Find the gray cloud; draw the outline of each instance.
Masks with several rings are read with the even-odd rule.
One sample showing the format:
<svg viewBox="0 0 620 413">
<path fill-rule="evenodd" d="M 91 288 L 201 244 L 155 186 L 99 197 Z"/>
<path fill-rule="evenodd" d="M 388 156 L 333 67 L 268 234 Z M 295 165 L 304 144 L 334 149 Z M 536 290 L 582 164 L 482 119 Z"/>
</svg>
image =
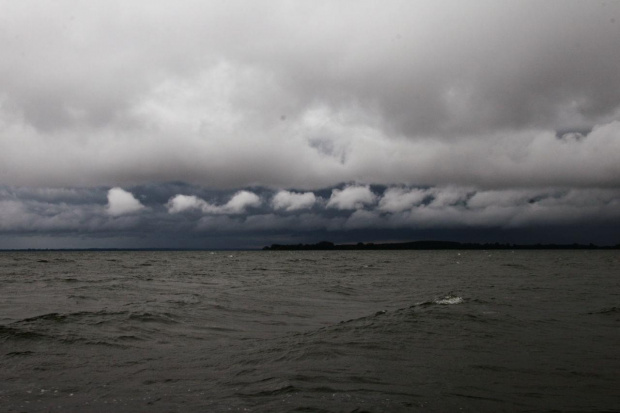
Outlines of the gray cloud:
<svg viewBox="0 0 620 413">
<path fill-rule="evenodd" d="M 3 6 L 1 41 L 4 46 L 0 72 L 0 182 L 16 186 L 125 186 L 155 182 L 182 181 L 213 188 L 236 188 L 254 185 L 311 189 L 324 188 L 343 182 L 422 185 L 451 185 L 495 188 L 567 186 L 616 187 L 620 180 L 619 122 L 620 116 L 620 55 L 615 40 L 620 37 L 620 4 L 613 2 L 550 1 L 478 2 L 474 5 L 454 1 L 434 2 L 408 1 L 294 4 L 276 1 L 251 7 L 244 2 L 209 3 L 185 1 L 172 5 L 155 2 L 91 2 L 88 6 L 66 1 L 42 4 L 27 1 Z M 556 132 L 593 130 L 580 140 L 556 139 Z"/>
<path fill-rule="evenodd" d="M 268 239 L 284 235 L 311 238 L 318 236 L 353 241 L 366 231 L 388 234 L 392 231 L 400 237 L 413 238 L 422 231 L 426 234 L 439 234 L 444 230 L 459 231 L 499 230 L 513 232 L 525 229 L 543 236 L 548 228 L 585 228 L 580 240 L 591 242 L 617 242 L 617 230 L 620 219 L 620 192 L 616 189 L 564 189 L 560 188 L 532 189 L 486 190 L 448 186 L 423 188 L 398 186 L 372 190 L 369 186 L 351 185 L 332 189 L 333 196 L 329 202 L 316 202 L 303 208 L 289 209 L 274 201 L 281 194 L 303 195 L 290 191 L 255 188 L 255 192 L 243 190 L 229 194 L 203 193 L 208 199 L 228 199 L 223 203 L 210 203 L 195 195 L 172 195 L 166 203 L 148 201 L 154 196 L 148 190 L 138 187 L 127 190 L 119 188 L 90 190 L 80 203 L 71 195 L 72 203 L 56 200 L 39 200 L 40 193 L 72 193 L 64 190 L 41 190 L 17 193 L 9 188 L 0 188 L 0 247 L 4 235 L 38 237 L 49 236 L 47 248 L 58 246 L 58 239 L 79 237 L 82 247 L 91 245 L 98 239 L 109 239 L 112 247 L 120 236 L 134 239 L 132 246 L 193 246 L 218 245 L 216 239 L 230 236 L 230 246 L 262 246 Z M 315 193 L 308 192 L 299 198 L 287 198 L 291 205 L 300 206 Z M 101 197 L 92 192 L 110 196 L 110 200 L 91 201 Z M 567 242 L 566 238 L 560 237 L 554 242 Z M 145 200 L 146 204 L 137 201 L 136 195 Z M 265 204 L 261 199 L 273 199 Z M 250 238 L 256 244 L 246 244 Z M 177 189 L 173 184 L 168 191 Z"/>
<path fill-rule="evenodd" d="M 414 206 L 421 204 L 429 195 L 427 190 L 415 188 L 410 188 L 395 187 L 393 188 L 388 188 L 385 192 L 379 203 L 379 211 L 386 212 L 395 213 L 410 209 Z"/>
<path fill-rule="evenodd" d="M 620 2 L 482 0 L 472 4 L 454 0 L 437 2 L 396 0 L 294 3 L 278 0 L 259 5 L 241 1 L 216 2 L 92 1 L 86 5 L 67 0 L 42 3 L 29 0 L 2 4 L 0 40 L 4 57 L 0 61 L 0 235 L 45 244 L 51 233 L 73 238 L 70 245 L 80 245 L 82 236 L 99 246 L 123 236 L 128 245 L 199 245 L 213 234 L 235 246 L 266 234 L 286 238 L 286 233 L 342 237 L 364 233 L 410 237 L 423 231 L 514 231 L 553 224 L 559 228 L 597 226 L 597 234 L 617 229 L 620 174 L 620 70 Z"/>
</svg>

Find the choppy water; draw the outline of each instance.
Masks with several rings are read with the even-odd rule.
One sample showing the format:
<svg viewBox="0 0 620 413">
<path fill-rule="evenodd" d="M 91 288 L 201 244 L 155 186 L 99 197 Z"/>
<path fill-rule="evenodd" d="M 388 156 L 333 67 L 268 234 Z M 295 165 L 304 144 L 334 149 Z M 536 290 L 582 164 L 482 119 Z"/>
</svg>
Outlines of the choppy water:
<svg viewBox="0 0 620 413">
<path fill-rule="evenodd" d="M 620 253 L 616 251 L 430 251 L 314 252 L 0 252 L 0 410 L 4 412 L 216 412 L 220 411 L 329 412 L 571 411 L 580 412 L 620 411 Z"/>
</svg>

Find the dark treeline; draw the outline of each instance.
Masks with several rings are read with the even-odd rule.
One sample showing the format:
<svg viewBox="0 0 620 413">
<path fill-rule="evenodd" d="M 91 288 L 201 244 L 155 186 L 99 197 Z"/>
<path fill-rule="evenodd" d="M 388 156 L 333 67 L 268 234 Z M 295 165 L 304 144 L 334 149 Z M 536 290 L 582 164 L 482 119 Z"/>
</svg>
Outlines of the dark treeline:
<svg viewBox="0 0 620 413">
<path fill-rule="evenodd" d="M 524 245 L 504 243 L 463 243 L 447 241 L 418 241 L 398 243 L 377 243 L 337 244 L 327 241 L 323 241 L 315 244 L 306 244 L 284 245 L 274 244 L 263 248 L 263 250 L 277 251 L 282 250 L 286 251 L 297 250 L 526 250 L 549 249 L 556 250 L 579 249 L 620 249 L 620 244 L 613 246 L 599 246 L 592 244 L 530 244 Z"/>
</svg>

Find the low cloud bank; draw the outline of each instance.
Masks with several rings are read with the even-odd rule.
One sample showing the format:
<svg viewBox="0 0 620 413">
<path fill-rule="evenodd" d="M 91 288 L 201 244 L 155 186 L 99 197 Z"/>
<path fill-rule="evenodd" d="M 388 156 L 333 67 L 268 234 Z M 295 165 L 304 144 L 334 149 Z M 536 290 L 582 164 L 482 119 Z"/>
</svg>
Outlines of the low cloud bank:
<svg viewBox="0 0 620 413">
<path fill-rule="evenodd" d="M 476 6 L 456 1 L 440 2 L 389 0 L 378 6 L 375 1 L 339 2 L 317 0 L 292 8 L 288 2 L 275 0 L 250 10 L 243 2 L 179 2 L 163 7 L 140 1 L 129 7 L 61 0 L 52 2 L 15 2 L 2 8 L 0 79 L 0 179 L 4 185 L 50 187 L 123 186 L 179 181 L 212 188 L 231 189 L 264 186 L 305 191 L 332 187 L 344 182 L 438 186 L 470 186 L 490 189 L 568 187 L 620 187 L 620 95 L 619 2 L 568 1 L 546 3 L 530 0 L 507 2 L 481 0 Z"/>
<path fill-rule="evenodd" d="M 475 233 L 492 229 L 511 231 L 527 229 L 543 237 L 547 227 L 583 228 L 580 240 L 617 242 L 610 233 L 620 226 L 620 189 L 572 189 L 558 188 L 536 189 L 483 190 L 471 187 L 412 187 L 403 185 L 387 187 L 352 184 L 317 191 L 299 192 L 260 187 L 228 193 L 210 191 L 197 187 L 185 186 L 184 194 L 174 194 L 178 186 L 162 184 L 126 189 L 118 187 L 93 189 L 75 188 L 53 189 L 0 187 L 0 236 L 38 236 L 53 237 L 77 236 L 95 239 L 112 238 L 118 234 L 147 239 L 162 239 L 161 244 L 174 237 L 185 239 L 215 236 L 224 237 L 246 236 L 260 237 L 266 234 L 287 234 L 294 237 L 315 232 L 328 233 L 345 238 L 350 231 L 364 232 L 367 236 L 384 231 L 396 231 L 410 239 L 420 232 L 451 231 Z M 608 228 L 605 237 L 599 236 L 601 229 Z M 555 242 L 567 242 L 571 240 L 563 238 Z"/>
</svg>

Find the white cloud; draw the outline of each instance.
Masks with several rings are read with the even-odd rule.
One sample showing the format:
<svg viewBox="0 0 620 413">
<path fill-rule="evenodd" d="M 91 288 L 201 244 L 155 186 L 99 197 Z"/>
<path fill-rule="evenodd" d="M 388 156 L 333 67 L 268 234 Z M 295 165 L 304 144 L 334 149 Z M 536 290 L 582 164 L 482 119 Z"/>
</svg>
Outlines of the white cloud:
<svg viewBox="0 0 620 413">
<path fill-rule="evenodd" d="M 343 210 L 359 209 L 375 203 L 377 197 L 371 190 L 369 186 L 352 185 L 344 188 L 343 190 L 336 189 L 332 190 L 332 194 L 327 204 L 327 208 L 333 208 Z"/>
<path fill-rule="evenodd" d="M 109 189 L 107 197 L 108 198 L 107 213 L 113 216 L 117 216 L 121 215 L 134 213 L 145 208 L 131 193 L 126 191 L 119 187 Z"/>
<path fill-rule="evenodd" d="M 191 196 L 179 194 L 174 197 L 170 199 L 166 205 L 169 213 L 174 214 L 182 212 L 187 210 L 194 209 L 199 209 L 208 208 L 208 203 L 205 201 L 195 196 Z"/>
<path fill-rule="evenodd" d="M 4 7 L 0 43 L 4 44 L 0 72 L 0 178 L 4 184 L 22 186 L 124 186 L 142 183 L 181 181 L 222 189 L 262 185 L 309 190 L 351 182 L 440 186 L 450 185 L 494 189 L 521 187 L 612 187 L 620 183 L 620 124 L 620 88 L 609 87 L 620 83 L 617 41 L 619 25 L 610 22 L 609 16 L 620 13 L 620 3 L 573 2 L 541 6 L 537 1 L 504 2 L 484 1 L 476 8 L 456 2 L 386 1 L 380 8 L 371 0 L 343 6 L 320 0 L 295 8 L 281 0 L 250 9 L 242 2 L 182 2 L 178 4 L 95 2 L 87 6 L 64 0 L 40 4 L 23 0 Z M 556 130 L 567 136 L 585 136 L 579 139 L 556 139 Z M 494 66 L 479 64 L 493 59 Z M 318 30 L 304 30 L 310 23 Z"/>
<path fill-rule="evenodd" d="M 549 190 L 491 190 L 487 191 L 477 191 L 467 202 L 468 207 L 476 209 L 492 207 L 510 207 L 523 205 L 541 198 L 549 196 Z"/>
<path fill-rule="evenodd" d="M 434 208 L 444 208 L 449 206 L 453 206 L 459 204 L 464 204 L 467 198 L 471 194 L 475 192 L 470 189 L 459 187 L 440 187 L 432 190 L 433 199 L 429 205 L 429 207 Z"/>
<path fill-rule="evenodd" d="M 241 214 L 245 213 L 247 208 L 260 206 L 262 202 L 259 196 L 249 191 L 242 190 L 237 192 L 225 205 L 213 205 L 195 196 L 190 196 L 179 194 L 170 199 L 166 205 L 169 213 L 173 214 L 182 212 L 187 210 L 196 209 L 200 210 L 206 214 Z"/>
<path fill-rule="evenodd" d="M 272 205 L 274 209 L 278 210 L 293 211 L 312 208 L 316 201 L 316 197 L 313 192 L 298 193 L 284 190 L 280 190 L 272 199 Z"/>
<path fill-rule="evenodd" d="M 79 233 L 84 234 L 90 233 L 111 234 L 118 230 L 135 230 L 139 221 L 136 216 L 131 214 L 121 215 L 112 215 L 108 206 L 92 203 L 87 198 L 85 203 L 70 203 L 54 201 L 45 201 L 29 198 L 22 199 L 14 198 L 12 199 L 0 199 L 0 233 L 5 232 L 19 234 L 39 234 L 47 236 L 53 240 L 55 234 Z M 36 191 L 29 195 L 37 196 Z M 50 188 L 50 193 L 57 192 Z"/>
<path fill-rule="evenodd" d="M 394 187 L 386 189 L 379 203 L 379 210 L 393 213 L 408 210 L 422 203 L 429 194 L 428 190 L 420 189 L 410 189 L 398 187 Z"/>
<path fill-rule="evenodd" d="M 248 207 L 256 207 L 260 206 L 262 202 L 259 196 L 251 192 L 247 191 L 239 191 L 233 196 L 227 204 L 222 207 L 223 213 L 237 214 L 244 213 Z"/>
</svg>

